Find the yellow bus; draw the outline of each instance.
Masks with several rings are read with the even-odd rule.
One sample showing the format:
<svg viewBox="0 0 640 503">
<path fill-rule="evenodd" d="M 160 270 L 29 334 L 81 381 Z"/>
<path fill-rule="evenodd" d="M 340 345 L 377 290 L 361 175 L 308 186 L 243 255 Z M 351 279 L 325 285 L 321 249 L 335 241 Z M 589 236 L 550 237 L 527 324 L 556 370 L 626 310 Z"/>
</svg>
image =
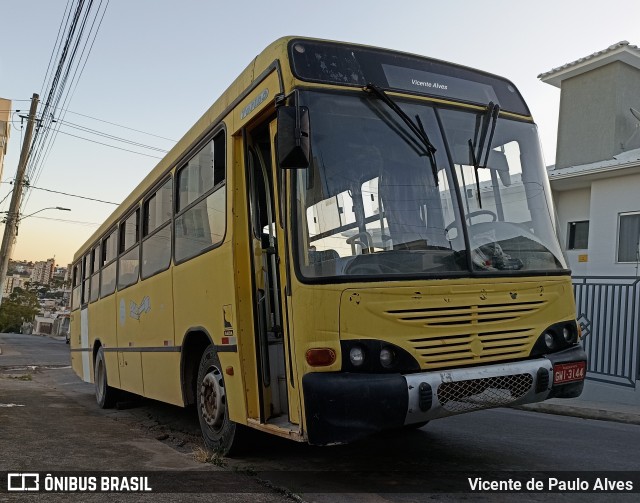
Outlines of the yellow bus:
<svg viewBox="0 0 640 503">
<path fill-rule="evenodd" d="M 423 425 L 430 420 L 469 411 L 580 395 L 584 384 L 586 361 L 576 320 L 570 272 L 558 242 L 555 216 L 537 132 L 528 107 L 514 85 L 504 78 L 439 60 L 372 47 L 296 37 L 278 39 L 259 54 L 221 96 L 76 253 L 73 264 L 71 347 L 73 368 L 86 382 L 94 382 L 98 405 L 111 407 L 121 390 L 180 406 L 196 406 L 206 446 L 227 454 L 249 428 L 317 445 L 349 442 L 380 430 Z"/>
</svg>

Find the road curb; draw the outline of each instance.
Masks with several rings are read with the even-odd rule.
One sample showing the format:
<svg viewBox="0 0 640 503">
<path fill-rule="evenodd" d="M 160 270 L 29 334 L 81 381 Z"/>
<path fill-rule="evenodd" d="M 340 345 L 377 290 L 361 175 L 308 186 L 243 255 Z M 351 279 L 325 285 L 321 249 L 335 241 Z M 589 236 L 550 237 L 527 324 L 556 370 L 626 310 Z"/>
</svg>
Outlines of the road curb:
<svg viewBox="0 0 640 503">
<path fill-rule="evenodd" d="M 590 419 L 610 421 L 631 424 L 640 425 L 640 414 L 629 413 L 609 410 L 570 406 L 564 406 L 552 404 L 539 403 L 535 404 L 516 406 L 514 409 L 551 414 L 577 417 L 585 419 Z"/>
</svg>

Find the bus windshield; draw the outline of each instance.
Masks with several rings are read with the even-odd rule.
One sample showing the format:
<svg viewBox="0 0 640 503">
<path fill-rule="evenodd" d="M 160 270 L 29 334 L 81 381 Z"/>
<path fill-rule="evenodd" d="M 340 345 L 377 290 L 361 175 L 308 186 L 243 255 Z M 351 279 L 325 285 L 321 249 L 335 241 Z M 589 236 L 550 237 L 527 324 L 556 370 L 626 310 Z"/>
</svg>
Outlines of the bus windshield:
<svg viewBox="0 0 640 503">
<path fill-rule="evenodd" d="M 369 93 L 301 92 L 301 103 L 310 109 L 312 160 L 309 169 L 297 171 L 295 191 L 299 271 L 307 278 L 358 276 L 459 276 L 471 273 L 504 274 L 520 272 L 545 272 L 567 269 L 555 232 L 549 189 L 535 124 L 498 117 L 478 161 L 474 165 L 470 144 L 477 145 L 479 125 L 484 119 L 485 111 L 442 108 L 413 100 L 393 99 L 402 111 L 397 113 L 384 101 Z M 418 132 L 407 123 L 407 117 L 421 128 Z M 425 143 L 421 131 L 429 138 Z"/>
</svg>

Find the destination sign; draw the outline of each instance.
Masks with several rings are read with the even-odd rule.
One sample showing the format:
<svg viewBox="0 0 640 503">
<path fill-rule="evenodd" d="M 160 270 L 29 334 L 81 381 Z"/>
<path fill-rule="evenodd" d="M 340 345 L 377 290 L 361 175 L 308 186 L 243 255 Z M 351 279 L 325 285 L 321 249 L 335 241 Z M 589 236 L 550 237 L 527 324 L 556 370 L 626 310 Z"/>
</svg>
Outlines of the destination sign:
<svg viewBox="0 0 640 503">
<path fill-rule="evenodd" d="M 500 104 L 497 96 L 492 86 L 455 77 L 390 65 L 382 64 L 389 87 L 412 91 L 467 101 L 477 102 L 485 104 L 492 102 Z"/>
<path fill-rule="evenodd" d="M 526 116 L 530 115 L 529 109 L 513 84 L 504 78 L 466 67 L 433 59 L 392 51 L 329 42 L 295 39 L 289 42 L 289 49 L 292 71 L 297 78 L 304 81 L 356 87 L 363 87 L 370 83 L 386 89 L 391 89 L 455 100 L 486 106 L 490 101 L 500 105 L 501 109 Z"/>
</svg>

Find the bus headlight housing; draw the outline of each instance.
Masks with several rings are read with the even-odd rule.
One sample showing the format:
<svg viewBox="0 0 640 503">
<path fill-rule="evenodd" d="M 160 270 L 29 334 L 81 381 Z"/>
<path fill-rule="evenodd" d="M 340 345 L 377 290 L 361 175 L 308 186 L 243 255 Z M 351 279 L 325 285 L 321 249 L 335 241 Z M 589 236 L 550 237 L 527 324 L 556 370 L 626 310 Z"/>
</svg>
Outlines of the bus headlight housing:
<svg viewBox="0 0 640 503">
<path fill-rule="evenodd" d="M 535 357 L 565 349 L 577 343 L 578 337 L 578 328 L 577 324 L 574 320 L 573 322 L 563 322 L 552 325 L 542 332 L 534 346 L 530 356 Z"/>
<path fill-rule="evenodd" d="M 354 340 L 341 340 L 342 362 L 342 372 L 392 373 L 411 372 L 421 370 L 418 362 L 408 351 L 386 341 L 370 339 L 358 339 Z"/>
</svg>

